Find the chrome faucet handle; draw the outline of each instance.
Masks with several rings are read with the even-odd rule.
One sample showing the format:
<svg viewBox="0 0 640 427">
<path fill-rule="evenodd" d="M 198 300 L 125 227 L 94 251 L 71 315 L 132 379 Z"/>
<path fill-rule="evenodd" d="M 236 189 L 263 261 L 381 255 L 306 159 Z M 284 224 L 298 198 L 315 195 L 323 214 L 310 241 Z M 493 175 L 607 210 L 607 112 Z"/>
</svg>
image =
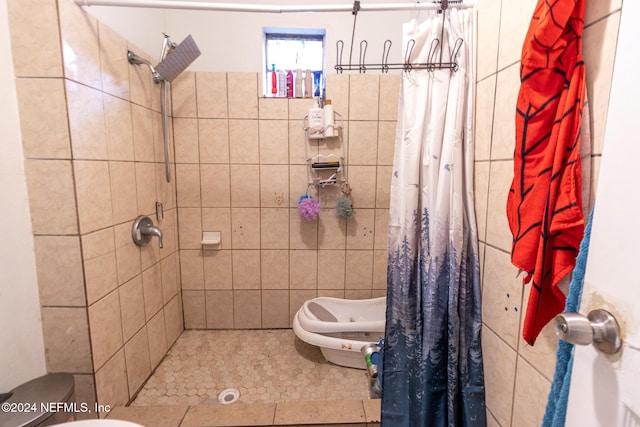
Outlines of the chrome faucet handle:
<svg viewBox="0 0 640 427">
<path fill-rule="evenodd" d="M 132 228 L 132 238 L 135 244 L 139 246 L 142 246 L 150 242 L 152 236 L 158 237 L 159 241 L 159 247 L 163 249 L 163 237 L 162 230 L 158 227 L 153 225 L 152 220 L 147 216 L 139 216 L 135 221 Z"/>
</svg>

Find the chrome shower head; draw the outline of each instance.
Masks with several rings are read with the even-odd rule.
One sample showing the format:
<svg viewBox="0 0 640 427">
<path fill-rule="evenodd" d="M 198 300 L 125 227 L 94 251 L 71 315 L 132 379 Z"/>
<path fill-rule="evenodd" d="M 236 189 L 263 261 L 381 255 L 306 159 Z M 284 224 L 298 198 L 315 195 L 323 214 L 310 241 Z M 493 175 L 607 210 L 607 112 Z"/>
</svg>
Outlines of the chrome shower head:
<svg viewBox="0 0 640 427">
<path fill-rule="evenodd" d="M 155 68 L 150 62 L 128 50 L 128 61 L 133 65 L 139 65 L 146 64 L 150 69 L 153 76 L 154 82 L 158 83 L 162 80 L 171 82 L 191 64 L 201 53 L 190 34 L 178 45 L 169 41 L 168 36 L 165 35 L 165 39 L 163 47 L 163 59 Z"/>
<path fill-rule="evenodd" d="M 191 64 L 201 53 L 190 34 L 179 44 L 177 46 L 171 45 L 166 54 L 166 57 L 157 65 L 156 70 L 159 74 L 161 79 L 171 82 Z"/>
</svg>

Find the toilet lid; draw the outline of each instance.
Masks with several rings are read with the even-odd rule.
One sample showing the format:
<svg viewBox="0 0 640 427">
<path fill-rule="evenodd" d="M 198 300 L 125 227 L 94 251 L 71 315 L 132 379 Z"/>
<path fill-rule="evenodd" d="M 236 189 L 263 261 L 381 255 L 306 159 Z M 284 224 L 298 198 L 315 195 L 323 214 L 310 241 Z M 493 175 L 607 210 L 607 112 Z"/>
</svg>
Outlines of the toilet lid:
<svg viewBox="0 0 640 427">
<path fill-rule="evenodd" d="M 84 420 L 61 424 L 56 424 L 49 427 L 52 427 L 113 427 L 145 427 L 145 426 L 127 421 L 118 420 L 100 419 L 93 420 Z"/>
</svg>

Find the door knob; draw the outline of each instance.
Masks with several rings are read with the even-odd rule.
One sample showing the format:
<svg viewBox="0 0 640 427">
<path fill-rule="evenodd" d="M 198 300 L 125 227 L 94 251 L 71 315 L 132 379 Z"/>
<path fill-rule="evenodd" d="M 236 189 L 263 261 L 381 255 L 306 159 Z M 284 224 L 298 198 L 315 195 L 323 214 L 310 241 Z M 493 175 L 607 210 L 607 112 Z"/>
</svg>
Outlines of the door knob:
<svg viewBox="0 0 640 427">
<path fill-rule="evenodd" d="M 611 354 L 615 353 L 621 348 L 622 342 L 618 323 L 612 314 L 605 310 L 601 309 L 597 309 L 590 312 L 586 317 L 581 314 L 573 312 L 563 313 L 555 317 L 556 325 L 556 334 L 561 340 L 578 345 L 586 345 L 593 344 L 596 349 L 604 353 Z"/>
</svg>

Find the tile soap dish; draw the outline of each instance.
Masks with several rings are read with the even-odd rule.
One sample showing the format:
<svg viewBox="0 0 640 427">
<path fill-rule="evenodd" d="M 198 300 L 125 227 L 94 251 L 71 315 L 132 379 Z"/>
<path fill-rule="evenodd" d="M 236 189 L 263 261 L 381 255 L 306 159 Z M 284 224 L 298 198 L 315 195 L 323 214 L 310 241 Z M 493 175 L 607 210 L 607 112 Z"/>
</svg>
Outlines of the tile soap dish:
<svg viewBox="0 0 640 427">
<path fill-rule="evenodd" d="M 217 231 L 212 231 L 214 232 L 203 232 L 203 235 L 201 243 L 204 246 L 218 246 L 218 249 L 221 242 L 221 232 Z"/>
</svg>

